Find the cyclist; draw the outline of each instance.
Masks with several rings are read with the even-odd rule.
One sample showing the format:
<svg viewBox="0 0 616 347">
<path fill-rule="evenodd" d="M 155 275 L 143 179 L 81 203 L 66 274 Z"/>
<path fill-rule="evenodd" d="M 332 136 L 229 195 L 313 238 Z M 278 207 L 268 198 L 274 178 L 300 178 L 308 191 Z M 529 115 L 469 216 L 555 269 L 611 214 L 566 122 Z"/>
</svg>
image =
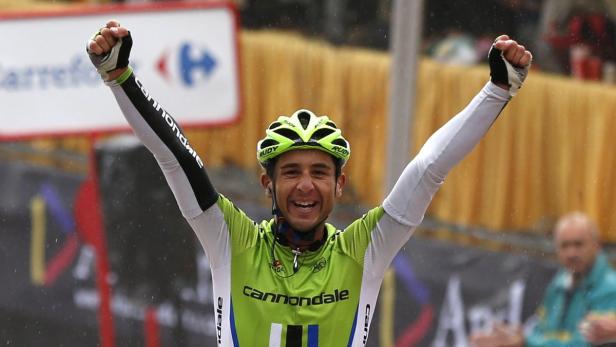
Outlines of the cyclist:
<svg viewBox="0 0 616 347">
<path fill-rule="evenodd" d="M 342 169 L 350 154 L 350 146 L 334 123 L 325 116 L 318 116 L 308 110 L 298 110 L 290 116 L 281 116 L 268 127 L 265 137 L 257 144 L 257 158 L 265 170 L 260 182 L 272 200 L 274 218 L 257 224 L 215 190 L 207 176 L 203 163 L 173 119 L 149 93 L 134 74 L 128 62 L 132 41 L 129 30 L 110 20 L 87 44 L 87 51 L 93 63 L 112 91 L 124 115 L 136 134 L 157 160 L 174 194 L 181 211 L 195 232 L 211 262 L 217 343 L 222 346 L 362 346 L 366 343 L 378 293 L 386 268 L 422 220 L 429 203 L 450 169 L 472 149 L 496 119 L 508 101 L 518 90 L 527 74 L 532 56 L 525 48 L 505 35 L 498 37 L 490 54 L 491 79 L 470 104 L 433 135 L 409 164 L 383 203 L 341 231 L 325 222 L 345 184 L 346 177 Z"/>
</svg>

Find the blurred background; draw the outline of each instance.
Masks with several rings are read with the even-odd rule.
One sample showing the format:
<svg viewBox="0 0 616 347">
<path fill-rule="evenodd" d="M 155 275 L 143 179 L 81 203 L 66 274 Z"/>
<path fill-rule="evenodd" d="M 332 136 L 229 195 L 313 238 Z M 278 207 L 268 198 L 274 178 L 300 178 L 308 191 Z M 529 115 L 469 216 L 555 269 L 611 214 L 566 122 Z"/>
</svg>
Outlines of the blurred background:
<svg viewBox="0 0 616 347">
<path fill-rule="evenodd" d="M 550 233 L 557 217 L 572 210 L 584 211 L 598 223 L 602 242 L 610 260 L 616 260 L 616 215 L 611 211 L 616 202 L 616 159 L 614 155 L 616 120 L 616 1 L 607 0 L 428 0 L 421 5 L 417 69 L 411 125 L 406 133 L 411 147 L 405 152 L 409 160 L 438 127 L 463 108 L 489 78 L 486 55 L 495 36 L 506 33 L 533 52 L 532 72 L 518 95 L 512 100 L 481 144 L 449 176 L 434 200 L 420 229 L 397 257 L 384 282 L 368 346 L 465 346 L 468 335 L 498 320 L 524 324 L 531 318 L 556 267 Z M 126 130 L 95 134 L 6 137 L 0 147 L 0 343 L 9 346 L 215 346 L 209 263 L 179 212 L 155 162 Z M 236 9 L 241 104 L 237 120 L 220 126 L 188 127 L 187 134 L 205 162 L 215 186 L 255 219 L 269 218 L 269 202 L 259 188 L 254 148 L 265 127 L 278 116 L 305 107 L 334 119 L 352 144 L 353 154 L 346 168 L 350 186 L 331 219 L 340 229 L 382 200 L 386 193 L 388 125 L 394 0 L 240 0 L 228 3 Z M 208 1 L 86 1 L 0 0 L 0 23 L 39 16 L 52 17 L 85 8 L 122 11 L 123 6 L 154 8 L 162 3 L 203 3 Z M 0 89 L 8 90 L 13 77 L 3 59 L 29 42 L 19 39 L 10 50 L 0 49 Z M 19 110 L 1 108 L 5 120 Z M 26 35 L 38 35 L 34 25 Z M 85 27 L 83 37 L 96 28 Z"/>
</svg>

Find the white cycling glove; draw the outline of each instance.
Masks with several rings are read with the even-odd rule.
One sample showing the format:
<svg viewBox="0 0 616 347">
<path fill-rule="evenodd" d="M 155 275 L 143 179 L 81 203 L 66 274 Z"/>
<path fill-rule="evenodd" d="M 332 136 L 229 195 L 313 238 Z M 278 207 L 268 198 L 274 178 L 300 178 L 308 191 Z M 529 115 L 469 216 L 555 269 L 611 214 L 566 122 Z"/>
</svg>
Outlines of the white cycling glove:
<svg viewBox="0 0 616 347">
<path fill-rule="evenodd" d="M 87 43 L 86 50 L 91 61 L 105 82 L 108 78 L 108 73 L 116 69 L 127 67 L 129 64 L 130 51 L 132 47 L 132 39 L 129 31 L 127 36 L 120 38 L 112 48 L 111 51 L 104 55 L 97 55 L 89 50 Z M 97 32 L 92 39 L 101 33 Z"/>
<path fill-rule="evenodd" d="M 492 45 L 492 46 L 489 52 L 489 61 L 491 81 L 496 84 L 503 84 L 509 86 L 509 93 L 511 97 L 515 96 L 522 85 L 529 71 L 530 63 L 524 67 L 515 67 L 505 59 L 501 50 Z"/>
</svg>

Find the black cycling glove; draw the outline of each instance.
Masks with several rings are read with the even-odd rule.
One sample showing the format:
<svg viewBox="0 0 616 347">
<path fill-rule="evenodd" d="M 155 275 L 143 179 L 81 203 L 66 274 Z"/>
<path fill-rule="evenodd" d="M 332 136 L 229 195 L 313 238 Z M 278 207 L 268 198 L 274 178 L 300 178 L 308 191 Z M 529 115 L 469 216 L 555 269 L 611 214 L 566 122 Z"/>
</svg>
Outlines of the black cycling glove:
<svg viewBox="0 0 616 347">
<path fill-rule="evenodd" d="M 112 71 L 119 68 L 123 68 L 129 66 L 129 61 L 130 51 L 132 47 L 132 38 L 129 31 L 128 35 L 118 39 L 115 45 L 112 47 L 111 51 L 104 55 L 97 55 L 90 51 L 87 44 L 86 49 L 90 59 L 100 75 L 104 80 L 108 80 L 108 72 Z M 98 35 L 100 35 L 100 31 L 93 36 L 93 40 Z"/>
<path fill-rule="evenodd" d="M 515 67 L 505 59 L 501 50 L 492 45 L 492 46 L 489 52 L 489 61 L 491 81 L 496 84 L 503 84 L 509 86 L 509 92 L 510 96 L 515 96 L 518 91 L 521 87 L 523 82 L 528 74 L 530 63 L 524 67 Z"/>
</svg>

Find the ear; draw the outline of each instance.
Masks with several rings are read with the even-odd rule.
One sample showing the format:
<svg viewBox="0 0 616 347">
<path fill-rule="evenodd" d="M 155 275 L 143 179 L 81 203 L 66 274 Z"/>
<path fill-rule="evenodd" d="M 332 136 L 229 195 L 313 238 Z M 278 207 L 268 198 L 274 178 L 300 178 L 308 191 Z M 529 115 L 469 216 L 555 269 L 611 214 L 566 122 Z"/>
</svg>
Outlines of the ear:
<svg viewBox="0 0 616 347">
<path fill-rule="evenodd" d="M 263 173 L 262 172 L 260 179 L 261 184 L 264 189 L 265 189 L 265 195 L 270 198 L 272 197 L 272 182 L 270 178 L 267 174 Z"/>
<path fill-rule="evenodd" d="M 343 189 L 345 185 L 346 181 L 346 175 L 343 173 L 341 173 L 337 179 L 336 184 L 336 188 L 335 195 L 338 199 L 339 198 L 342 196 Z"/>
</svg>

